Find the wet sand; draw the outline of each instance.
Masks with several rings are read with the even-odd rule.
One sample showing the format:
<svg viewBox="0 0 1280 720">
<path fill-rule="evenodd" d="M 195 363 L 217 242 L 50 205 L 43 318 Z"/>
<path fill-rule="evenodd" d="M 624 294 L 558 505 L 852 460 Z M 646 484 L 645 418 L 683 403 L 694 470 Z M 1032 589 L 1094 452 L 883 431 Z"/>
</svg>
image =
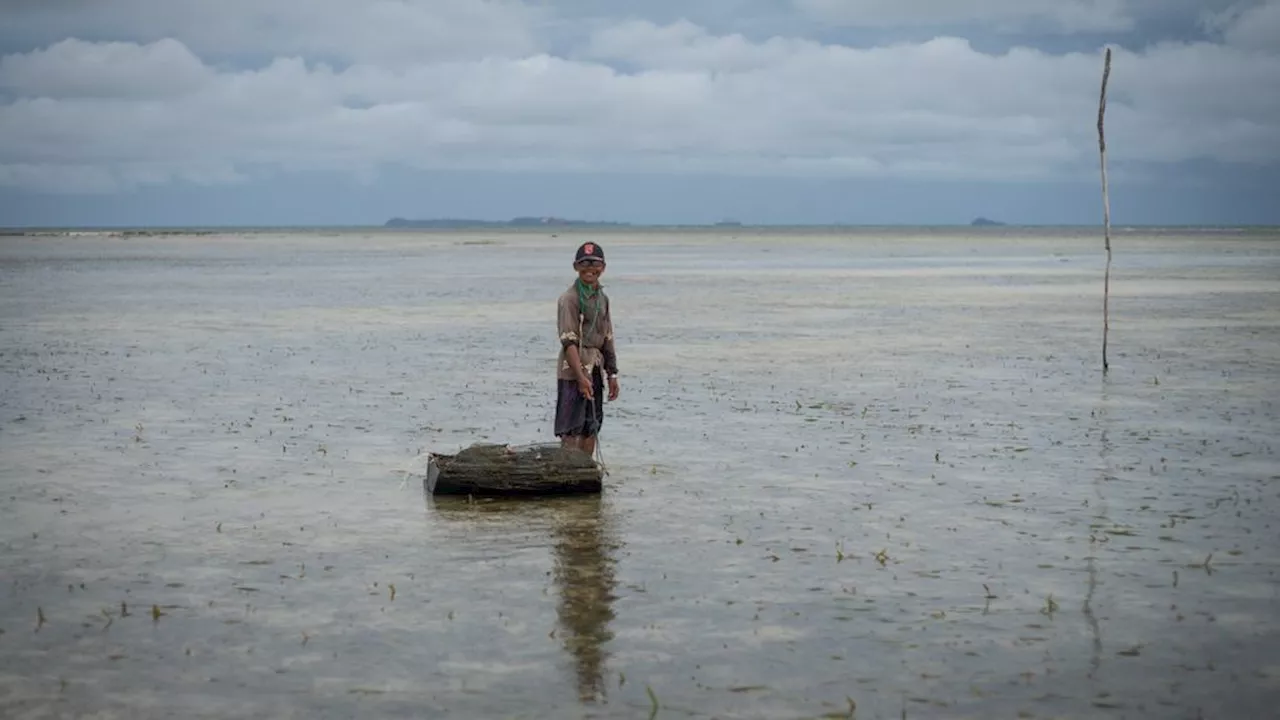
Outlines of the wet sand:
<svg viewBox="0 0 1280 720">
<path fill-rule="evenodd" d="M 1108 374 L 1101 374 L 1102 242 L 1097 232 L 1004 229 L 985 231 L 518 233 L 307 232 L 143 237 L 0 237 L 0 715 L 7 717 L 649 717 L 764 718 L 865 718 L 1265 717 L 1280 699 L 1280 409 L 1280 234 L 1122 231 L 1116 233 Z M 607 249 L 624 395 L 608 407 L 601 449 L 610 474 L 602 498 L 513 503 L 443 502 L 423 497 L 423 452 L 484 443 L 550 440 L 555 349 L 554 299 L 568 284 L 572 248 L 589 236 Z"/>
</svg>

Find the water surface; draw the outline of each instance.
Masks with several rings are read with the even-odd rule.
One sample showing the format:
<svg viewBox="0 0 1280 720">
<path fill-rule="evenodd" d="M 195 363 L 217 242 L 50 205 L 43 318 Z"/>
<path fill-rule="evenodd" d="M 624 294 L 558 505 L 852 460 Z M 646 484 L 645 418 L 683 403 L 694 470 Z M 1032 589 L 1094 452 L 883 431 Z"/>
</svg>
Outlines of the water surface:
<svg viewBox="0 0 1280 720">
<path fill-rule="evenodd" d="M 1280 698 L 1280 475 L 1274 438 L 1280 437 L 1280 238 L 1264 233 L 1117 232 L 1107 374 L 1101 372 L 1102 241 L 1091 232 L 1006 230 L 603 234 L 619 347 L 624 396 L 609 406 L 600 448 L 609 472 L 603 497 L 539 502 L 436 502 L 422 495 L 422 453 L 481 443 L 549 440 L 555 354 L 554 299 L 567 285 L 577 233 L 255 233 L 152 237 L 0 237 L 0 715 L 7 717 L 638 717 L 707 718 L 902 717 L 1264 717 Z"/>
</svg>

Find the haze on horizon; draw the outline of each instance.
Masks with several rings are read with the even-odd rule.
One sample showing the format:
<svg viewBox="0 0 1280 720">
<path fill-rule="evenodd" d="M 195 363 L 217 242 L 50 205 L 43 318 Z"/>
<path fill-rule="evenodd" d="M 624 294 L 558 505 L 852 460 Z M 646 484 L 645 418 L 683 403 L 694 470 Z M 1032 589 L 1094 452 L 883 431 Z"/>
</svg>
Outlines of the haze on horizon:
<svg viewBox="0 0 1280 720">
<path fill-rule="evenodd" d="M 190 0 L 8 0 L 0 33 L 0 226 L 177 226 L 380 225 L 391 217 L 505 219 L 529 215 L 650 224 L 704 224 L 732 218 L 745 224 L 962 225 L 981 215 L 1012 224 L 1086 225 L 1102 222 L 1095 115 L 1105 45 L 1114 51 L 1107 124 L 1113 220 L 1116 225 L 1280 225 L 1280 0 L 715 0 L 699 3 L 653 0 L 638 7 L 618 0 L 234 0 L 214 4 Z"/>
</svg>

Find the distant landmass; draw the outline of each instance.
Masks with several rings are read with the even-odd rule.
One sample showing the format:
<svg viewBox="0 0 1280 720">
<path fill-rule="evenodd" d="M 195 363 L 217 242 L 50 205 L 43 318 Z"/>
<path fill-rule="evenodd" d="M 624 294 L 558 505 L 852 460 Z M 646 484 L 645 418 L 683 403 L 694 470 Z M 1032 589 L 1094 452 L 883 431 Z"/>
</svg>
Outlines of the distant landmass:
<svg viewBox="0 0 1280 720">
<path fill-rule="evenodd" d="M 522 228 L 561 228 L 650 227 L 626 222 L 525 216 L 504 220 L 487 220 L 463 218 L 446 218 L 410 219 L 395 217 L 385 222 L 384 227 L 389 228 L 413 229 Z M 692 227 L 744 228 L 748 226 L 736 219 L 726 219 L 706 225 L 686 225 Z M 995 227 L 1006 226 L 1006 223 L 979 216 L 969 224 L 975 227 Z"/>
<path fill-rule="evenodd" d="M 387 221 L 384 226 L 390 228 L 472 228 L 539 227 L 628 227 L 630 223 L 621 222 L 574 220 L 552 217 L 517 217 L 506 221 L 494 221 L 471 219 L 416 219 L 394 218 Z"/>
</svg>

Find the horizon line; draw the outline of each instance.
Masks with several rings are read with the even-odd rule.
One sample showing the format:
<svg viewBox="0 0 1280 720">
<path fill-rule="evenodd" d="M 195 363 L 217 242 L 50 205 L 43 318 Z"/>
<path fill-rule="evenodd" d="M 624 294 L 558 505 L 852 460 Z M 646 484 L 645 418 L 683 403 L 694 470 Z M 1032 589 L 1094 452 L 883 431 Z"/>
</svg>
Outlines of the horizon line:
<svg viewBox="0 0 1280 720">
<path fill-rule="evenodd" d="M 456 225 L 442 224 L 417 227 L 380 224 L 300 223 L 226 224 L 145 224 L 26 225 L 0 226 L 0 234 L 15 234 L 31 232 L 82 231 L 245 230 L 288 230 L 333 229 L 397 232 L 456 230 L 569 231 L 624 231 L 632 229 L 704 229 L 723 230 L 813 228 L 941 228 L 992 231 L 1021 228 L 1069 228 L 1073 229 L 1096 228 L 1100 231 L 1104 228 L 1101 223 L 1029 223 L 1006 222 L 990 225 L 975 225 L 971 223 L 848 223 L 844 222 L 750 223 L 745 222 L 726 224 L 722 222 L 686 223 L 634 223 L 622 221 L 574 221 L 570 224 L 523 225 L 502 221 L 451 219 L 461 224 Z M 1112 229 L 1139 228 L 1264 229 L 1280 228 L 1279 224 L 1229 223 L 1112 223 Z"/>
</svg>

